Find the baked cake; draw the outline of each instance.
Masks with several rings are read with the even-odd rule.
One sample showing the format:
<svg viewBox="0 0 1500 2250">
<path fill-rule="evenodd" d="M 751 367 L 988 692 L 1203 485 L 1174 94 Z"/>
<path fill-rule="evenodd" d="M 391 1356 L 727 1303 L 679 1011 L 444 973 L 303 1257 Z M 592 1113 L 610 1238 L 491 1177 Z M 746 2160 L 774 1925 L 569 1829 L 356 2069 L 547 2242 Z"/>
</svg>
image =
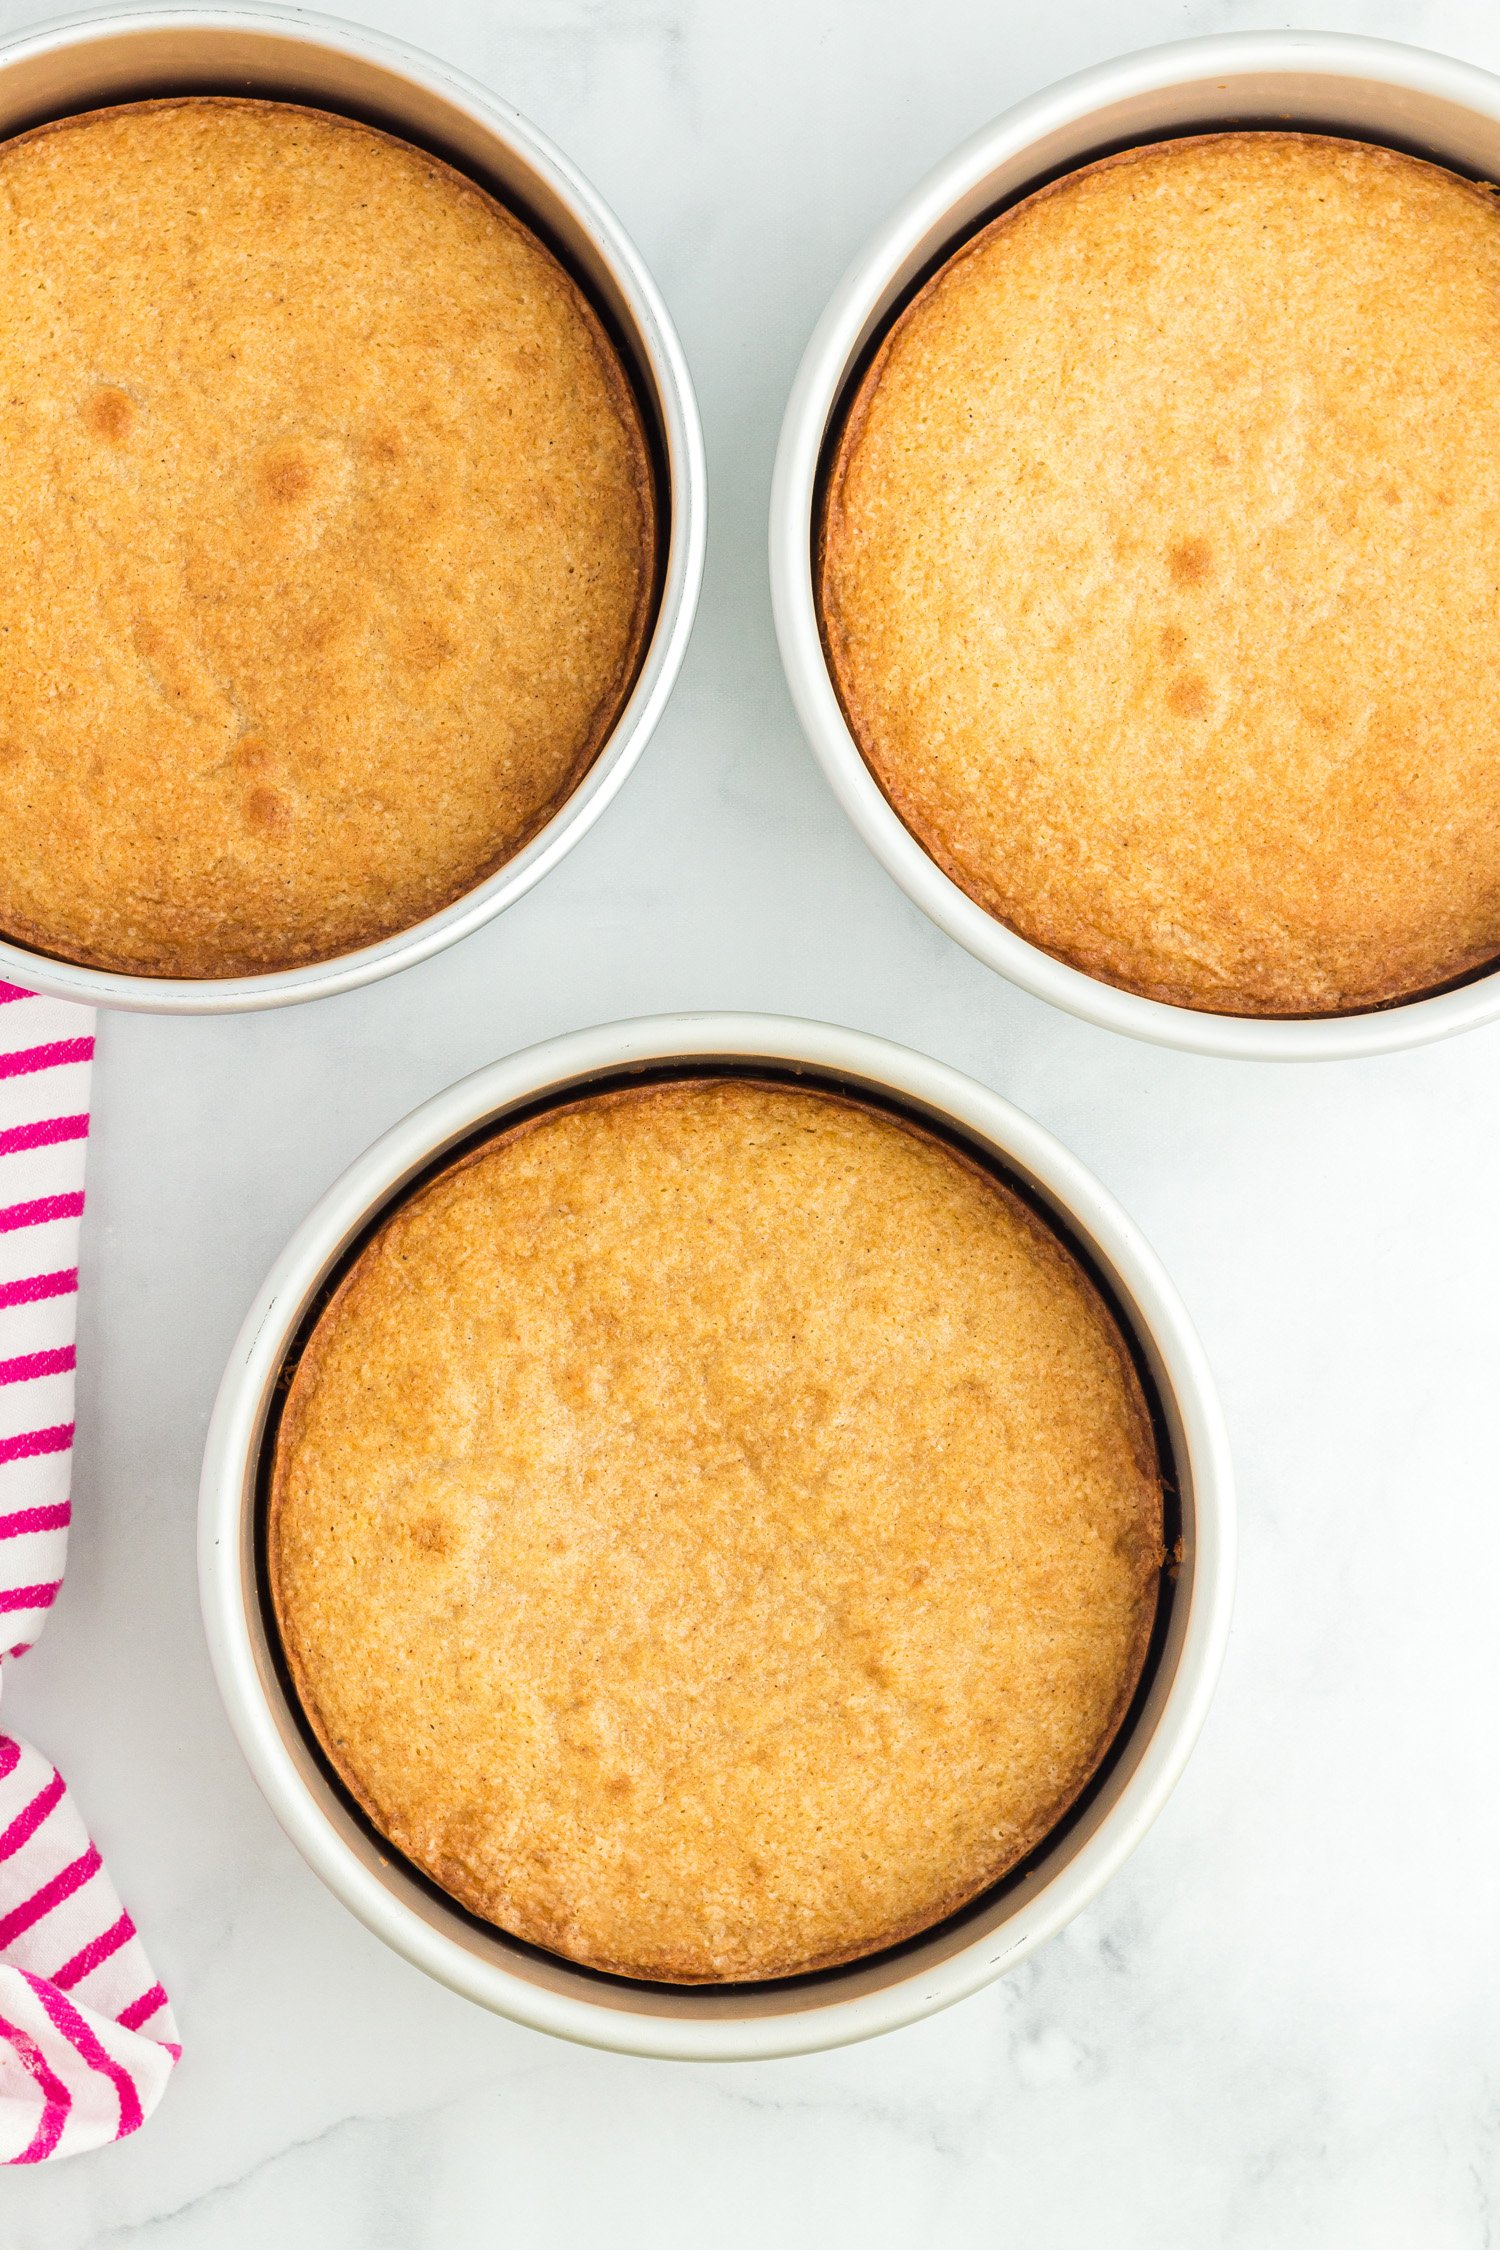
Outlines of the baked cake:
<svg viewBox="0 0 1500 2250">
<path fill-rule="evenodd" d="M 1143 1389 L 1113 1315 L 1081 1264 L 1019 1195 L 935 1134 L 833 1091 L 737 1077 L 638 1085 L 544 1111 L 443 1170 L 385 1219 L 317 1321 L 292 1379 L 274 1448 L 267 1529 L 270 1588 L 291 1680 L 326 1759 L 385 1839 L 466 1908 L 522 1939 L 605 1972 L 683 1983 L 780 1977 L 863 1956 L 931 1926 L 995 1882 L 1046 1838 L 1097 1770 L 1137 1689 L 1155 1617 L 1163 1562 L 1163 1486 Z"/>
<path fill-rule="evenodd" d="M 266 101 L 189 98 L 124 106 L 53 124 L 0 146 L 0 933 L 46 954 L 150 976 L 219 977 L 319 961 L 388 937 L 445 906 L 511 857 L 557 810 L 600 749 L 633 682 L 654 595 L 654 504 L 641 416 L 617 354 L 577 286 L 529 230 L 473 183 L 420 150 L 343 117 Z"/>
<path fill-rule="evenodd" d="M 1376 1008 L 1457 981 L 1500 957 L 1500 219 L 1495 191 L 1383 146 L 1280 131 L 1239 131 L 1140 147 L 1063 178 L 1003 213 L 951 258 L 899 316 L 858 388 L 831 458 L 818 573 L 826 650 L 851 731 L 892 806 L 939 866 L 993 917 L 1088 974 L 1156 999 L 1229 1014 L 1300 1016 Z"/>
</svg>

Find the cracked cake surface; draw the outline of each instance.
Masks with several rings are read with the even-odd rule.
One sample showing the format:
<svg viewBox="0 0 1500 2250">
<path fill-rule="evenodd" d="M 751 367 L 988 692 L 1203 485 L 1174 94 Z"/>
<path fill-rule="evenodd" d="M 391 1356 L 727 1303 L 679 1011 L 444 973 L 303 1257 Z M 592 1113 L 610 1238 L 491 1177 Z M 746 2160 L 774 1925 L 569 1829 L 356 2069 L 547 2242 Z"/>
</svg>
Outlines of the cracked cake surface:
<svg viewBox="0 0 1500 2250">
<path fill-rule="evenodd" d="M 410 145 L 336 115 L 274 102 L 194 97 L 121 106 L 44 127 L 0 146 L 0 931 L 53 957 L 146 976 L 216 977 L 319 962 L 391 936 L 446 906 L 512 857 L 566 799 L 605 740 L 633 680 L 653 599 L 654 504 L 640 412 L 617 355 L 579 288 L 530 230 L 467 178 Z"/>
<path fill-rule="evenodd" d="M 978 904 L 1029 941 L 1091 975 L 1151 998 L 1229 1015 L 1323 1015 L 1382 1006 L 1459 980 L 1500 958 L 1500 217 L 1495 192 L 1409 155 L 1334 137 L 1255 130 L 1135 148 L 1060 179 L 997 217 L 947 262 L 900 315 L 861 382 L 836 444 L 821 527 L 818 578 L 825 647 L 850 730 L 893 808 L 939 866 Z"/>
<path fill-rule="evenodd" d="M 738 1076 L 673 1081 L 592 1095 L 509 1128 L 426 1183 L 380 1225 L 318 1318 L 295 1371 L 275 1441 L 266 1539 L 272 1600 L 295 1692 L 329 1763 L 383 1837 L 467 1908 L 516 1936 L 604 1971 L 680 1983 L 768 1979 L 864 1956 L 931 1926 L 993 1884 L 1048 1835 L 1098 1770 L 1137 1688 L 1153 1628 L 1163 1565 L 1163 1483 L 1144 1392 L 1114 1315 L 1079 1260 L 1016 1192 L 937 1134 L 842 1093 Z"/>
</svg>

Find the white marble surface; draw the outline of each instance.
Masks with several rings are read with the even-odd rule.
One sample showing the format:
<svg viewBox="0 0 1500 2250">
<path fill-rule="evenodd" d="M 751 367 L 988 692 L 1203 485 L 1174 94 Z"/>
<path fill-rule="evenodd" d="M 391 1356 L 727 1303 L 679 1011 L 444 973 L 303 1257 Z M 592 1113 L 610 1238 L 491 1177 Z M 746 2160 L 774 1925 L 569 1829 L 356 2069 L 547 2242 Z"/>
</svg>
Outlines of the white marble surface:
<svg viewBox="0 0 1500 2250">
<path fill-rule="evenodd" d="M 921 921 L 854 841 L 798 737 L 773 648 L 762 553 L 773 437 L 797 355 L 826 292 L 875 220 L 958 138 L 1023 94 L 1109 53 L 1190 33 L 1298 21 L 1405 37 L 1500 67 L 1494 0 L 1346 0 L 1305 10 L 1196 0 L 364 0 L 368 16 L 488 80 L 559 138 L 611 199 L 654 267 L 683 332 L 708 424 L 713 529 L 701 624 L 670 716 L 621 798 L 558 873 L 483 935 L 365 994 L 255 1020 L 103 1023 L 87 1233 L 75 1553 L 51 1631 L 6 1686 L 6 1718 L 64 1765 L 178 2004 L 188 2053 L 160 2114 L 132 2144 L 0 2184 L 0 2243 L 13 2250 L 428 2250 L 820 2246 L 1157 2250 L 1482 2250 L 1500 2223 L 1500 1849 L 1497 1440 L 1500 1028 L 1392 1061 L 1295 1069 L 1176 1058 L 1082 1027 L 1009 990 Z M 1065 1936 L 1002 1986 L 921 2027 L 829 2057 L 740 2068 L 657 2065 L 578 2052 L 489 2017 L 434 1987 L 352 1923 L 284 1842 L 243 1768 L 210 1682 L 194 1597 L 193 1522 L 199 1447 L 221 1364 L 254 1283 L 313 1197 L 390 1119 L 494 1054 L 572 1026 L 624 1014 L 701 1004 L 823 1015 L 920 1045 L 1000 1087 L 1075 1145 L 1140 1219 L 1184 1289 L 1219 1375 L 1243 1483 L 1243 1565 L 1236 1634 L 1216 1710 L 1184 1784 L 1122 1877 Z"/>
</svg>

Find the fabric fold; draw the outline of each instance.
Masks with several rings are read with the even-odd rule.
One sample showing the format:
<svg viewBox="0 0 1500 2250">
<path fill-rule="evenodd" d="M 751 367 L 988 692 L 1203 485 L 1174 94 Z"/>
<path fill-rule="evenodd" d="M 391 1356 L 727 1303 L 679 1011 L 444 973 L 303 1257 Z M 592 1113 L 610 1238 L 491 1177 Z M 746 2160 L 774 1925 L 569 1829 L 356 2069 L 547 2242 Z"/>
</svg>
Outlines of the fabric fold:
<svg viewBox="0 0 1500 2250">
<path fill-rule="evenodd" d="M 32 1747 L 0 1731 L 0 2163 L 36 2163 L 79 2152 L 133 2132 L 156 2107 L 180 2051 L 170 2005 L 57 1769 Z M 79 1228 L 83 1209 L 94 1011 L 0 983 L 0 1681 L 41 1632 L 62 1583 L 70 1521 Z"/>
</svg>

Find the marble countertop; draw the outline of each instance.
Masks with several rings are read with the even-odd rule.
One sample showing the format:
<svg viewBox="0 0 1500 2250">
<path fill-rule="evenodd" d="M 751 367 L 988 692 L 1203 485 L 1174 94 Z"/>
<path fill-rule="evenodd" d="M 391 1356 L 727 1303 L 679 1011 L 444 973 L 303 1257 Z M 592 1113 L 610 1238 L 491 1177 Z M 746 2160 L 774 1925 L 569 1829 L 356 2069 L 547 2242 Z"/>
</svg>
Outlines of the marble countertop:
<svg viewBox="0 0 1500 2250">
<path fill-rule="evenodd" d="M 557 873 L 489 929 L 433 962 L 358 995 L 255 1019 L 102 1021 L 85 1256 L 75 1529 L 69 1579 L 45 1640 L 6 1683 L 6 1718 L 67 1772 L 177 2004 L 187 2056 L 158 2116 L 132 2143 L 0 2184 L 5 2250 L 571 2250 L 590 2241 L 655 2250 L 1105 2244 L 1112 2250 L 1482 2250 L 1500 2226 L 1500 1789 L 1496 1785 L 1500 1242 L 1500 1026 L 1393 1060 L 1304 1068 L 1215 1063 L 1147 1048 L 1072 1021 L 1006 987 L 924 922 L 856 842 L 798 734 L 773 644 L 764 562 L 767 485 L 780 412 L 803 341 L 847 259 L 895 199 L 961 137 L 1026 93 L 1113 52 L 1194 33 L 1301 22 L 1405 38 L 1500 68 L 1494 0 L 1325 0 L 1294 15 L 1256 0 L 1070 0 L 363 0 L 361 14 L 487 80 L 556 137 L 610 199 L 656 272 L 686 342 L 708 429 L 712 533 L 701 621 L 670 714 L 623 794 Z M 332 1900 L 281 1835 L 240 1761 L 209 1674 L 195 1598 L 194 1499 L 205 1417 L 251 1289 L 314 1197 L 390 1120 L 496 1054 L 589 1021 L 683 1007 L 760 1008 L 841 1020 L 925 1048 L 1006 1092 L 1068 1141 L 1124 1201 L 1167 1261 L 1203 1334 L 1230 1418 L 1243 1502 L 1240 1605 L 1222 1690 L 1195 1759 L 1161 1821 L 1095 1907 L 1005 1983 L 919 2027 L 821 2058 L 749 2066 L 669 2066 L 581 2052 L 482 2014 L 388 1953 Z M 36 11 L 0 0 L 6 32 Z"/>
</svg>

